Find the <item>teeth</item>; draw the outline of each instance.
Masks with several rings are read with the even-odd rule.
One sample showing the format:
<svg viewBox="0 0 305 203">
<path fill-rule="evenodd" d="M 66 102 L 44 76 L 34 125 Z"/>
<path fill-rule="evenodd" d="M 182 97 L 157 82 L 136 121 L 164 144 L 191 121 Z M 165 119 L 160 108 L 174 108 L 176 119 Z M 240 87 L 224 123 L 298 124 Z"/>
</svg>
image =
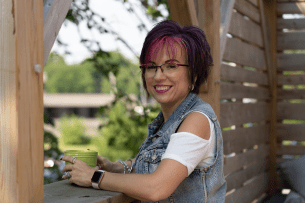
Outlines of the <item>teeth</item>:
<svg viewBox="0 0 305 203">
<path fill-rule="evenodd" d="M 156 90 L 167 90 L 171 87 L 168 86 L 156 86 Z"/>
</svg>

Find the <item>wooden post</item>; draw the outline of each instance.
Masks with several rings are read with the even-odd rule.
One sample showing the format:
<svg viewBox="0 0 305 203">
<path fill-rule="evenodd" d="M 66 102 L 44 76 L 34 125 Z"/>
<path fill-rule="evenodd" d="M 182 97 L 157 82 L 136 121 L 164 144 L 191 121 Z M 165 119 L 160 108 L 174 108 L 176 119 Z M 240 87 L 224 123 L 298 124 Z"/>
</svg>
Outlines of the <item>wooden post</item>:
<svg viewBox="0 0 305 203">
<path fill-rule="evenodd" d="M 277 130 L 276 126 L 277 118 L 276 120 L 277 114 L 276 110 L 277 104 L 277 57 L 276 59 L 277 51 L 277 45 L 276 38 L 277 40 L 276 26 L 277 22 L 276 9 L 276 0 L 272 0 L 266 1 L 260 0 L 260 5 L 262 24 L 262 28 L 265 48 L 266 64 L 268 73 L 269 87 L 269 91 L 271 96 L 270 107 L 271 111 L 270 126 L 270 155 L 269 184 L 268 193 L 273 196 L 276 192 L 277 186 L 277 177 L 276 170 L 277 166 L 276 162 L 277 146 Z"/>
<path fill-rule="evenodd" d="M 207 84 L 202 84 L 200 91 L 200 97 L 206 102 L 210 104 L 215 112 L 216 116 L 220 119 L 220 65 L 221 61 L 220 56 L 220 0 L 207 0 L 203 1 L 197 0 L 198 10 L 197 15 L 200 28 L 204 31 L 207 37 L 208 42 L 210 46 L 213 59 L 214 66 L 212 67 L 210 75 L 208 79 Z"/>
<path fill-rule="evenodd" d="M 44 196 L 44 171 L 43 162 L 44 158 L 43 139 L 43 83 L 42 79 L 43 67 L 43 1 L 39 0 L 17 0 L 9 1 L 1 0 L 0 5 L 1 12 L 0 47 L 1 56 L 0 81 L 0 108 L 1 112 L 0 121 L 1 130 L 0 143 L 0 202 L 12 203 L 27 202 L 43 202 Z M 33 68 L 36 67 L 37 73 Z"/>
<path fill-rule="evenodd" d="M 220 118 L 220 31 L 220 0 L 204 0 L 206 1 L 198 0 L 181 0 L 177 1 L 173 0 L 169 0 L 170 11 L 172 16 L 172 19 L 177 22 L 182 26 L 187 25 L 192 25 L 199 26 L 205 33 L 207 37 L 208 42 L 211 48 L 211 53 L 214 61 L 214 65 L 207 83 L 201 86 L 199 95 L 203 100 L 211 105 L 215 112 L 218 118 Z"/>
</svg>

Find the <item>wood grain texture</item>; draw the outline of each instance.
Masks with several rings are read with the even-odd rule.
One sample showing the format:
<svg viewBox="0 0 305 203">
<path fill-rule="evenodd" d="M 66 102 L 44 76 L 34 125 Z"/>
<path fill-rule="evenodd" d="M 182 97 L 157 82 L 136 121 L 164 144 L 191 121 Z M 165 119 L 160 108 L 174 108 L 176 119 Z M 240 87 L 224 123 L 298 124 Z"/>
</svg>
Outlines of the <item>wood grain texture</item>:
<svg viewBox="0 0 305 203">
<path fill-rule="evenodd" d="M 240 84 L 236 84 L 221 82 L 221 88 L 220 86 L 221 92 L 221 99 L 227 99 L 234 98 L 238 99 L 247 98 L 264 99 L 268 99 L 270 98 L 268 89 L 263 87 L 255 87 L 245 86 Z"/>
<path fill-rule="evenodd" d="M 285 90 L 281 88 L 279 88 L 278 91 L 278 99 L 286 99 L 284 100 L 293 99 L 305 99 L 305 90 L 303 89 L 297 89 Z"/>
<path fill-rule="evenodd" d="M 251 104 L 245 104 L 240 102 L 228 103 L 230 102 L 226 103 L 221 103 L 221 111 L 220 124 L 222 128 L 227 127 L 234 125 L 240 125 L 245 123 L 254 122 L 259 122 L 265 120 L 270 120 L 270 104 L 264 102 Z"/>
<path fill-rule="evenodd" d="M 288 140 L 293 141 L 293 140 L 298 141 L 305 141 L 305 124 L 277 124 L 278 134 L 278 141 L 280 142 L 284 140 Z"/>
<path fill-rule="evenodd" d="M 235 0 L 235 3 L 234 8 L 239 12 L 246 16 L 247 16 L 254 21 L 258 23 L 260 23 L 261 20 L 260 15 L 258 8 L 254 6 L 254 5 L 247 1 L 243 0 Z"/>
<path fill-rule="evenodd" d="M 244 153 L 240 153 L 234 156 L 235 157 L 225 158 L 224 171 L 224 176 L 228 176 L 228 175 L 238 171 L 242 169 L 244 167 L 249 165 L 260 161 L 261 160 L 262 160 L 268 156 L 270 147 L 268 145 L 264 144 L 258 147 L 258 149 L 254 149 L 247 151 Z"/>
<path fill-rule="evenodd" d="M 194 25 L 199 26 L 198 20 L 197 18 L 196 11 L 195 7 L 194 0 L 180 0 L 178 4 L 175 0 L 169 0 L 168 2 L 170 11 L 171 13 L 172 19 L 177 22 L 182 26 L 189 25 Z"/>
<path fill-rule="evenodd" d="M 226 36 L 228 32 L 231 22 L 231 17 L 233 12 L 233 8 L 235 3 L 235 0 L 227 0 L 225 1 L 221 1 L 221 16 L 220 35 L 220 61 L 222 61 L 223 56 L 225 48 L 227 36 Z"/>
<path fill-rule="evenodd" d="M 294 29 L 298 30 L 301 29 L 305 29 L 305 19 L 288 19 L 278 18 L 277 21 L 277 29 Z"/>
<path fill-rule="evenodd" d="M 263 70 L 266 70 L 265 58 L 264 51 L 259 48 L 245 42 L 244 42 L 237 38 L 228 38 L 226 44 L 225 52 L 223 58 L 224 61 L 233 62 L 238 64 L 239 65 L 249 66 L 252 67 Z"/>
<path fill-rule="evenodd" d="M 261 15 L 262 22 L 263 40 L 264 38 L 265 56 L 268 76 L 269 86 L 269 90 L 271 98 L 270 105 L 270 140 L 269 162 L 270 168 L 269 173 L 268 194 L 272 196 L 276 193 L 276 155 L 277 147 L 276 149 L 277 135 L 276 123 L 277 113 L 277 57 L 276 59 L 277 51 L 277 37 L 276 22 L 277 18 L 276 11 L 276 0 L 272 0 L 268 1 L 259 0 L 260 11 Z"/>
<path fill-rule="evenodd" d="M 288 2 L 290 3 L 278 3 L 276 6 L 276 10 L 278 15 L 287 14 L 304 14 L 305 12 L 305 2 L 298 2 L 292 3 Z"/>
<path fill-rule="evenodd" d="M 287 84 L 292 85 L 294 85 L 305 84 L 305 75 L 278 75 L 278 84 L 281 85 Z"/>
<path fill-rule="evenodd" d="M 277 113 L 278 111 L 277 119 L 279 120 L 288 119 L 305 120 L 305 116 L 304 111 L 305 113 L 305 103 L 294 103 L 282 102 L 278 102 L 277 105 Z"/>
<path fill-rule="evenodd" d="M 211 54 L 213 57 L 214 66 L 211 70 L 210 75 L 208 79 L 207 84 L 202 84 L 200 88 L 199 95 L 203 100 L 211 105 L 215 113 L 218 118 L 220 117 L 220 83 L 217 81 L 220 81 L 220 32 L 219 33 L 220 27 L 220 0 L 210 0 L 206 1 L 196 0 L 199 9 L 197 14 L 199 26 L 205 33 L 207 37 L 207 40 L 210 46 L 211 50 Z"/>
<path fill-rule="evenodd" d="M 267 158 L 263 158 L 263 159 L 255 163 L 248 166 L 244 169 L 235 173 L 232 174 L 227 177 L 226 176 L 227 186 L 227 192 L 233 189 L 237 189 L 243 187 L 243 184 L 247 181 L 254 177 L 259 175 L 267 171 L 269 166 L 268 165 L 268 160 Z"/>
<path fill-rule="evenodd" d="M 44 123 L 43 106 L 43 74 L 34 72 L 34 65 L 39 64 L 43 68 L 43 1 L 39 0 L 19 0 L 15 2 L 15 19 L 16 33 L 15 37 L 16 43 L 16 93 L 18 145 L 17 158 L 17 172 L 15 175 L 18 181 L 18 186 L 14 189 L 18 191 L 18 202 L 43 202 L 44 196 L 44 168 L 43 164 L 44 156 L 44 131 L 43 127 Z"/>
<path fill-rule="evenodd" d="M 278 144 L 277 146 L 278 150 L 277 151 L 277 155 L 304 155 L 305 153 L 305 146 L 301 145 L 293 146 L 285 146 L 281 144 Z"/>
<path fill-rule="evenodd" d="M 253 43 L 260 47 L 264 47 L 263 43 L 262 32 L 260 25 L 251 20 L 246 19 L 243 15 L 237 12 L 233 12 L 232 14 L 231 21 L 228 32 L 232 35 L 250 43 Z"/>
<path fill-rule="evenodd" d="M 261 72 L 248 70 L 238 66 L 232 66 L 222 63 L 220 68 L 221 72 L 221 80 L 229 81 L 244 82 L 255 83 L 261 85 L 268 85 L 268 81 L 267 74 Z"/>
<path fill-rule="evenodd" d="M 277 56 L 277 67 L 279 71 L 292 71 L 305 70 L 304 63 L 305 65 L 305 54 L 290 54 L 278 53 Z"/>
<path fill-rule="evenodd" d="M 305 49 L 305 32 L 278 32 L 277 37 L 277 50 L 279 51 L 287 49 L 289 50 L 300 49 Z M 305 4 L 304 5 L 305 7 Z"/>
<path fill-rule="evenodd" d="M 239 153 L 243 151 L 243 149 L 248 149 L 254 146 L 255 145 L 261 145 L 265 143 L 269 140 L 269 130 L 270 126 L 268 125 L 258 125 L 260 126 L 256 126 L 248 128 L 237 128 L 236 130 L 222 131 L 223 138 L 224 154 L 230 154 L 234 152 Z"/>
<path fill-rule="evenodd" d="M 16 188 L 18 187 L 16 174 L 17 172 L 17 154 L 18 144 L 17 123 L 16 98 L 16 80 L 15 75 L 16 71 L 15 69 L 16 65 L 15 56 L 15 33 L 14 8 L 13 1 L 0 1 L 0 202 L 14 203 L 18 202 L 18 194 Z"/>
<path fill-rule="evenodd" d="M 237 190 L 231 194 L 227 195 L 226 198 L 225 203 L 240 203 L 251 202 L 257 198 L 258 198 L 267 190 L 268 186 L 268 179 L 269 181 L 268 173 L 263 173 L 253 179 L 252 182 L 249 183 L 243 187 Z"/>
<path fill-rule="evenodd" d="M 43 39 L 44 43 L 44 64 L 46 64 L 48 57 L 62 25 L 64 21 L 70 7 L 72 0 L 47 0 L 44 6 L 44 10 L 48 10 L 49 11 L 45 13 L 44 19 L 45 17 L 44 25 L 43 29 L 44 29 Z"/>
<path fill-rule="evenodd" d="M 258 0 L 246 0 L 251 3 L 257 7 L 258 7 Z"/>
</svg>

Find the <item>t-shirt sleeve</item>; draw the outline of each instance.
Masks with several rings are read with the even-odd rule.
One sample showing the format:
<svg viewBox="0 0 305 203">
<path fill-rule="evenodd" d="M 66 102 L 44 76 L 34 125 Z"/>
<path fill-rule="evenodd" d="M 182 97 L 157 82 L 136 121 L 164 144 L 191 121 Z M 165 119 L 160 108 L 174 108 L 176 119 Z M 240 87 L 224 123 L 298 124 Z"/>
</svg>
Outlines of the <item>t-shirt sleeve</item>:
<svg viewBox="0 0 305 203">
<path fill-rule="evenodd" d="M 179 132 L 171 135 L 170 140 L 170 141 L 166 150 L 161 159 L 161 160 L 166 159 L 172 159 L 177 161 L 186 166 L 188 170 L 188 175 L 190 175 L 198 164 L 203 160 L 209 148 L 210 141 L 188 132 Z"/>
</svg>

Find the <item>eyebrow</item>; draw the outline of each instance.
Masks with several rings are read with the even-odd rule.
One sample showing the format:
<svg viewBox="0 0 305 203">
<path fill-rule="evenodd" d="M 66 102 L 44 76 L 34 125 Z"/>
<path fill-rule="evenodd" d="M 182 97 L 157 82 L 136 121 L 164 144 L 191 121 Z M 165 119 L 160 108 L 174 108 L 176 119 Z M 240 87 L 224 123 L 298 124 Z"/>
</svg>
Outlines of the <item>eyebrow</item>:
<svg viewBox="0 0 305 203">
<path fill-rule="evenodd" d="M 165 63 L 172 61 L 175 61 L 179 63 L 179 61 L 175 59 L 168 59 L 170 60 L 166 60 Z M 151 61 L 148 62 L 156 64 L 154 63 L 156 62 Z"/>
</svg>

